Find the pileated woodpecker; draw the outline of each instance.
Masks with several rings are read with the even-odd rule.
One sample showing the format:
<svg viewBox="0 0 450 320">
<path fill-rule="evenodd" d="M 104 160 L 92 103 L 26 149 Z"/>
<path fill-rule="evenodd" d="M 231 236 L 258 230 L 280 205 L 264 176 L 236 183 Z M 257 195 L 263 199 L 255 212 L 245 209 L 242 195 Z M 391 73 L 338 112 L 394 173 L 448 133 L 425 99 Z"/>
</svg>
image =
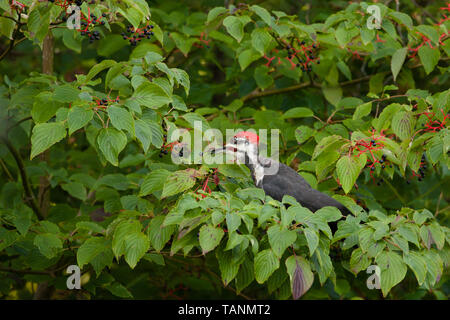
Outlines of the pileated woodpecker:
<svg viewBox="0 0 450 320">
<path fill-rule="evenodd" d="M 326 194 L 312 188 L 308 182 L 294 170 L 285 164 L 276 162 L 271 159 L 259 156 L 258 152 L 259 136 L 252 132 L 244 131 L 235 135 L 230 143 L 221 148 L 211 150 L 212 154 L 222 152 L 231 154 L 235 157 L 237 164 L 244 164 L 250 169 L 253 180 L 256 186 L 263 189 L 267 195 L 271 196 L 275 200 L 281 201 L 284 195 L 289 195 L 293 197 L 303 206 L 314 212 L 319 209 L 326 206 L 333 206 L 339 209 L 344 216 L 351 212 L 340 203 Z M 278 170 L 274 175 L 273 168 L 278 168 Z"/>
</svg>

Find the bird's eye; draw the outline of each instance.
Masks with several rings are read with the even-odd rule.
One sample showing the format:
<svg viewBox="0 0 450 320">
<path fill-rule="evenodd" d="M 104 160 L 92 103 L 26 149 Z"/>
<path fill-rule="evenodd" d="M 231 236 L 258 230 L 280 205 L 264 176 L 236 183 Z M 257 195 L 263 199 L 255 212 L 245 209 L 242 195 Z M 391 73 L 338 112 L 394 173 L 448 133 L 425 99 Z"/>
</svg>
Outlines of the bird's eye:
<svg viewBox="0 0 450 320">
<path fill-rule="evenodd" d="M 236 144 L 237 144 L 237 139 L 235 136 L 233 139 L 233 143 Z"/>
<path fill-rule="evenodd" d="M 249 143 L 249 141 L 247 140 L 245 140 L 245 144 L 248 145 Z"/>
</svg>

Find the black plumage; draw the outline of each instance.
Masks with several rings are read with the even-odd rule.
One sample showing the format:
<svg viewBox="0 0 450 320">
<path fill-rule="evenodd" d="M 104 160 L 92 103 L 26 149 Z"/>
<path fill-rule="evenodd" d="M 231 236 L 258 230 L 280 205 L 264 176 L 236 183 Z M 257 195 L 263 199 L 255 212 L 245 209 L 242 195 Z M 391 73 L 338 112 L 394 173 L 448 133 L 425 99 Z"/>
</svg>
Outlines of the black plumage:
<svg viewBox="0 0 450 320">
<path fill-rule="evenodd" d="M 336 200 L 325 194 L 317 190 L 312 188 L 310 184 L 300 175 L 294 170 L 288 166 L 282 163 L 278 163 L 279 167 L 277 174 L 270 175 L 264 174 L 262 181 L 256 185 L 263 189 L 267 195 L 271 196 L 275 200 L 281 201 L 284 195 L 288 195 L 293 197 L 303 206 L 314 212 L 323 207 L 328 206 L 333 206 L 339 209 L 344 216 L 350 213 L 348 209 Z M 253 173 L 253 166 L 247 163 L 247 165 L 252 173 L 255 184 L 257 183 Z"/>
<path fill-rule="evenodd" d="M 250 169 L 254 183 L 258 187 L 263 189 L 267 195 L 278 201 L 282 201 L 283 197 L 287 195 L 294 197 L 298 203 L 314 212 L 326 206 L 332 206 L 338 208 L 344 216 L 351 213 L 346 207 L 336 200 L 325 194 L 315 189 L 300 175 L 295 170 L 284 164 L 271 159 L 260 156 L 258 151 L 259 137 L 253 133 L 244 131 L 237 134 L 230 143 L 221 148 L 212 150 L 211 153 L 224 152 L 233 154 L 236 158 L 237 163 L 244 164 Z"/>
</svg>

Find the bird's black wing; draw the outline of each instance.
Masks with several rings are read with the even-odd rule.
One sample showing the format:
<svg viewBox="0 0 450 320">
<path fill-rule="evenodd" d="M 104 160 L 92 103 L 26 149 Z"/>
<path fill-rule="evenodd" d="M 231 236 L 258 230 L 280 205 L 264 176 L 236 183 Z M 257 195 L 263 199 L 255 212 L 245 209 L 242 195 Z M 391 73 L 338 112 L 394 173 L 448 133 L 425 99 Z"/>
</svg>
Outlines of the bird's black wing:
<svg viewBox="0 0 450 320">
<path fill-rule="evenodd" d="M 291 168 L 281 163 L 280 162 L 278 173 L 273 175 L 265 175 L 263 181 L 262 187 L 266 193 L 276 200 L 281 201 L 284 195 L 289 195 L 293 197 L 303 206 L 314 212 L 319 209 L 326 206 L 332 206 L 337 207 L 343 214 L 347 214 L 350 212 L 342 204 L 329 196 L 319 191 L 312 188 L 307 181 Z"/>
</svg>

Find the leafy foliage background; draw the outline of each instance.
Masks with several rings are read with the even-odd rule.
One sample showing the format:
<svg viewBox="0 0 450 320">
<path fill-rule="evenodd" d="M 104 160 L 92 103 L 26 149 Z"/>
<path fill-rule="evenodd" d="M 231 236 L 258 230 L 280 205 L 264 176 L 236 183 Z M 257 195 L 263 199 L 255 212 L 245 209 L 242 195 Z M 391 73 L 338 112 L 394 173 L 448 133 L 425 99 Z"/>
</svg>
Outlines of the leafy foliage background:
<svg viewBox="0 0 450 320">
<path fill-rule="evenodd" d="M 242 5 L 229 1 L 104 1 L 81 5 L 84 16 L 104 14 L 104 24 L 95 26 L 101 39 L 90 44 L 85 34 L 65 27 L 61 2 L 22 0 L 23 7 L 0 0 L 0 117 L 1 121 L 0 168 L 0 296 L 5 299 L 41 298 L 78 299 L 130 298 L 151 299 L 220 298 L 331 299 L 448 299 L 449 230 L 448 225 L 449 203 L 449 67 L 448 4 L 437 1 L 378 1 L 382 18 L 381 30 L 366 28 L 368 3 L 337 1 L 249 1 Z M 247 168 L 230 165 L 217 166 L 174 164 L 170 159 L 171 134 L 175 128 L 192 128 L 194 121 L 202 121 L 203 128 L 281 129 L 280 160 L 296 169 L 312 186 L 344 203 L 354 214 L 345 218 L 335 208 L 325 208 L 313 214 L 288 197 L 276 202 L 253 185 Z M 130 25 L 139 29 L 151 24 L 152 36 L 133 45 L 120 34 Z M 74 263 L 82 267 L 82 290 L 67 290 L 65 269 Z M 374 263 L 381 268 L 381 290 L 366 289 L 367 268 Z M 328 224 L 339 220 L 337 231 L 333 233 Z M 302 46 L 312 49 L 306 58 Z"/>
</svg>

